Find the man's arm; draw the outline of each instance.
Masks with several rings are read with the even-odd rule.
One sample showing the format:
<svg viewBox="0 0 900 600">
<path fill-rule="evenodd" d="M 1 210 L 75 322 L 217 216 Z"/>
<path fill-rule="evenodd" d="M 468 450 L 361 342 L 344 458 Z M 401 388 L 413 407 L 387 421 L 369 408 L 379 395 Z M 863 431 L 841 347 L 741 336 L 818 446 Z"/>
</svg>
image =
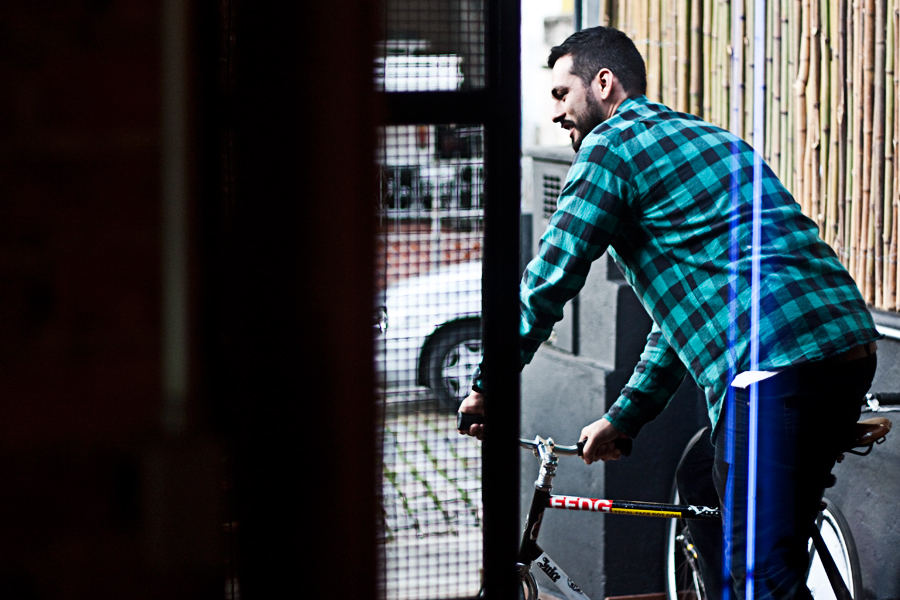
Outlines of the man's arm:
<svg viewBox="0 0 900 600">
<path fill-rule="evenodd" d="M 540 241 L 538 256 L 529 263 L 524 275 L 520 291 L 520 305 L 521 361 L 523 365 L 529 363 L 540 345 L 549 338 L 553 327 L 563 316 L 563 308 L 584 286 L 592 263 L 604 254 L 616 236 L 620 235 L 630 210 L 629 202 L 633 199 L 629 181 L 630 170 L 613 151 L 602 145 L 591 148 L 588 159 L 576 161 L 570 169 L 567 182 L 559 198 L 557 209 Z"/>
<path fill-rule="evenodd" d="M 657 416 L 664 408 L 684 378 L 686 369 L 674 351 L 661 335 L 661 330 L 654 324 L 640 359 L 620 397 L 604 417 L 583 428 L 580 439 L 585 440 L 583 458 L 587 464 L 597 461 L 615 460 L 621 457 L 620 451 L 614 447 L 615 439 L 622 437 L 635 437 L 642 426 Z"/>
<path fill-rule="evenodd" d="M 549 338 L 554 324 L 562 318 L 564 305 L 576 295 L 584 285 L 592 263 L 605 252 L 616 235 L 620 234 L 624 217 L 630 209 L 629 202 L 632 198 L 629 167 L 613 151 L 602 145 L 593 146 L 587 157 L 580 156 L 569 170 L 566 183 L 559 198 L 557 209 L 540 241 L 538 255 L 528 264 L 520 288 L 520 358 L 522 366 L 530 362 L 540 345 Z M 482 393 L 481 368 L 476 371 L 473 390 Z"/>
<path fill-rule="evenodd" d="M 603 418 L 625 435 L 634 438 L 643 426 L 652 420 L 663 410 L 682 382 L 686 373 L 686 368 L 672 347 L 668 344 L 659 327 L 654 323 L 639 361 L 620 396 Z"/>
</svg>

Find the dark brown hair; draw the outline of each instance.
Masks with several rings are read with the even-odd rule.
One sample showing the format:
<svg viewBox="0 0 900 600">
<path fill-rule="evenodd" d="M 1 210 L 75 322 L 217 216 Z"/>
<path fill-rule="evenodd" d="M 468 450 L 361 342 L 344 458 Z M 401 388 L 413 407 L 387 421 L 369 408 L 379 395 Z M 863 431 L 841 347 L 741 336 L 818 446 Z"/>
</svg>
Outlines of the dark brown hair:
<svg viewBox="0 0 900 600">
<path fill-rule="evenodd" d="M 614 28 L 599 26 L 579 31 L 571 35 L 560 45 L 552 48 L 548 60 L 548 65 L 551 69 L 559 58 L 571 54 L 573 58 L 572 73 L 580 78 L 586 87 L 590 86 L 593 79 L 601 69 L 606 68 L 614 73 L 627 94 L 631 96 L 646 93 L 646 73 L 643 59 L 633 42 L 626 34 Z"/>
</svg>

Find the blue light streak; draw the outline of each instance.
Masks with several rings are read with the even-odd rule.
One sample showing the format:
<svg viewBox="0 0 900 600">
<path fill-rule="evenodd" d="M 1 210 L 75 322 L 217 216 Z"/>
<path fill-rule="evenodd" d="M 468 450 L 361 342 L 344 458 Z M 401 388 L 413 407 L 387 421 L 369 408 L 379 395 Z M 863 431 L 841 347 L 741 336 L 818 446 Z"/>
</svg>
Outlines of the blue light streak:
<svg viewBox="0 0 900 600">
<path fill-rule="evenodd" d="M 729 381 L 733 380 L 737 373 L 738 364 L 737 359 L 739 300 L 741 274 L 740 269 L 740 208 L 741 204 L 740 183 L 740 144 L 735 140 L 732 144 L 732 157 L 730 191 L 729 303 L 728 352 L 729 367 L 728 372 Z M 733 521 L 735 465 L 735 389 L 729 385 L 726 396 L 726 406 L 722 408 L 726 416 L 725 429 L 725 462 L 730 465 L 726 485 L 724 503 L 727 508 L 723 515 L 723 531 L 725 538 L 723 542 L 722 582 L 731 582 L 733 538 L 731 534 Z M 722 588 L 723 600 L 729 600 L 731 595 L 731 586 L 726 583 Z"/>
<path fill-rule="evenodd" d="M 756 0 L 754 15 L 754 83 L 753 106 L 753 145 L 755 149 L 753 169 L 753 216 L 751 253 L 751 299 L 750 370 L 759 371 L 759 309 L 761 294 L 760 283 L 762 200 L 763 196 L 762 183 L 763 162 L 761 153 L 764 147 L 765 78 L 765 27 L 766 5 L 765 0 Z M 752 600 L 754 596 L 756 529 L 756 496 L 758 469 L 757 463 L 759 430 L 759 396 L 758 383 L 751 386 L 750 395 L 748 445 L 747 537 L 747 556 L 746 599 Z"/>
<path fill-rule="evenodd" d="M 737 319 L 738 315 L 741 274 L 740 263 L 740 206 L 741 202 L 740 185 L 740 144 L 736 139 L 732 144 L 732 156 L 730 190 L 731 210 L 730 267 L 732 282 L 730 293 L 730 301 L 729 350 L 730 360 L 729 381 L 737 374 Z M 729 466 L 726 483 L 725 508 L 723 519 L 723 583 L 722 590 L 723 600 L 729 600 L 731 593 L 732 550 L 734 546 L 732 530 L 735 500 L 734 496 L 735 480 L 735 439 L 736 407 L 734 389 L 729 386 L 726 401 L 727 419 L 725 431 L 726 461 Z M 741 137 L 742 112 L 741 68 L 742 44 L 736 42 L 744 38 L 738 11 L 734 10 L 733 14 L 732 31 L 732 73 L 730 130 L 737 138 Z"/>
<path fill-rule="evenodd" d="M 765 28 L 766 0 L 756 0 L 754 11 L 753 147 L 758 150 L 754 155 L 752 182 L 753 211 L 752 215 L 751 258 L 750 330 L 749 334 L 750 370 L 759 371 L 759 320 L 761 253 L 762 174 L 763 166 L 761 152 L 764 147 L 765 77 Z M 729 378 L 733 379 L 738 368 L 736 350 L 738 332 L 736 326 L 742 275 L 740 267 L 740 213 L 741 193 L 739 144 L 735 141 L 732 152 L 731 205 L 730 289 L 729 364 Z M 746 562 L 745 592 L 747 600 L 754 599 L 756 509 L 759 397 L 758 384 L 753 383 L 750 388 L 748 443 Z M 743 17 L 736 9 L 733 13 L 732 50 L 732 67 L 731 132 L 742 138 L 742 63 Z M 733 388 L 729 387 L 726 402 L 727 418 L 726 429 L 726 461 L 733 467 L 735 463 L 735 440 L 736 408 Z M 735 469 L 730 467 L 725 496 L 726 509 L 723 527 L 726 549 L 733 549 L 731 530 L 734 505 Z M 726 551 L 723 555 L 723 569 L 726 582 L 730 580 L 732 561 L 731 553 Z M 730 585 L 724 585 L 722 597 L 726 600 L 730 597 Z"/>
</svg>

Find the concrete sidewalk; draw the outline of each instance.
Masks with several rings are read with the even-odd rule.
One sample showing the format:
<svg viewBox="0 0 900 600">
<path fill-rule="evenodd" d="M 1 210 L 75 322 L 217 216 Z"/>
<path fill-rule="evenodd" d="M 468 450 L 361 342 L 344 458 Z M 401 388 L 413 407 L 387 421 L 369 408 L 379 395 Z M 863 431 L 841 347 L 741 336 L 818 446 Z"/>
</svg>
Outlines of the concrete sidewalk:
<svg viewBox="0 0 900 600">
<path fill-rule="evenodd" d="M 455 427 L 455 416 L 429 409 L 429 398 L 420 394 L 388 397 L 388 416 L 384 423 L 383 458 L 383 523 L 384 597 L 393 600 L 416 600 L 469 597 L 476 595 L 480 587 L 482 558 L 481 457 L 480 441 L 457 434 Z"/>
</svg>

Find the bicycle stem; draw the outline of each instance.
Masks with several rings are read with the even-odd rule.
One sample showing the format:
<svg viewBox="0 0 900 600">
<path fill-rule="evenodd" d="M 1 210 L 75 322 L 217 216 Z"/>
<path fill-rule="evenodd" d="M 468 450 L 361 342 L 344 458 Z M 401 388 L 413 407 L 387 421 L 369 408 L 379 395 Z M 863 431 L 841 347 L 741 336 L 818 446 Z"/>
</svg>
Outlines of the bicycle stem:
<svg viewBox="0 0 900 600">
<path fill-rule="evenodd" d="M 542 441 L 536 446 L 535 451 L 541 460 L 541 464 L 537 478 L 534 483 L 536 489 L 542 491 L 549 493 L 552 489 L 552 481 L 556 474 L 556 470 L 558 466 L 558 458 L 553 451 L 552 438 L 546 443 Z"/>
</svg>

